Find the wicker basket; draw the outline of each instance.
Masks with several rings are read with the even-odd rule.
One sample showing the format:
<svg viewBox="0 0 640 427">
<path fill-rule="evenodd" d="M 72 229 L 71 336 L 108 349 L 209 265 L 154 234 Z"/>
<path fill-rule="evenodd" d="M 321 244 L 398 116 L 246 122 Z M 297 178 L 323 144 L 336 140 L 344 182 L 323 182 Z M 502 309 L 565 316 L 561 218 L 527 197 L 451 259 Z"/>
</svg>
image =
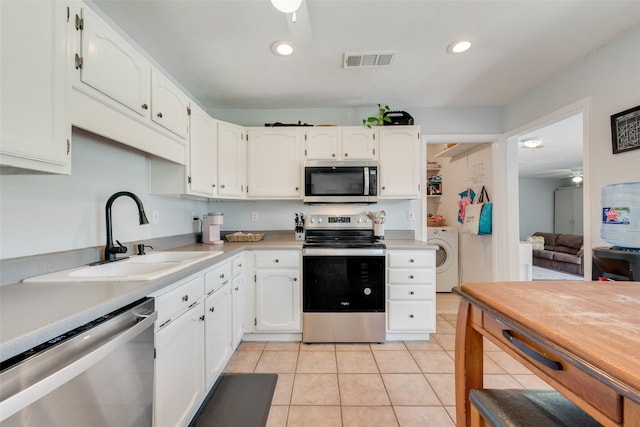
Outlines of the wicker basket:
<svg viewBox="0 0 640 427">
<path fill-rule="evenodd" d="M 259 241 L 263 239 L 265 234 L 263 233 L 253 233 L 237 234 L 231 233 L 225 235 L 226 240 L 230 242 L 254 242 Z"/>
<path fill-rule="evenodd" d="M 428 227 L 440 227 L 444 226 L 446 221 L 445 220 L 444 218 L 437 218 L 435 219 L 429 218 L 428 217 L 427 222 Z"/>
</svg>

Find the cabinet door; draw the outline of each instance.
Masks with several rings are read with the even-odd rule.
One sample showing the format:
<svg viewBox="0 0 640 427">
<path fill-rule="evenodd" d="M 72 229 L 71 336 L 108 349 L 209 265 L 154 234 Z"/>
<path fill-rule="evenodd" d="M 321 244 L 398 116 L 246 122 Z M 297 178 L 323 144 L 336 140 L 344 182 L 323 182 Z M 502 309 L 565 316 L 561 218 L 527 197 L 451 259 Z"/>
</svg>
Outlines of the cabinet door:
<svg viewBox="0 0 640 427">
<path fill-rule="evenodd" d="M 188 135 L 188 124 L 189 120 L 188 115 L 189 101 L 185 95 L 173 84 L 156 70 L 152 70 L 151 91 L 151 116 L 152 120 L 166 129 L 171 131 L 182 138 L 186 139 Z"/>
<path fill-rule="evenodd" d="M 51 173 L 70 174 L 70 149 L 71 129 L 67 115 L 67 96 L 65 76 L 65 36 L 66 8 L 64 2 L 0 1 L 0 32 L 1 36 L 0 63 L 0 159 L 0 170 L 12 173 L 20 169 Z"/>
<path fill-rule="evenodd" d="M 373 160 L 378 159 L 378 153 L 376 136 L 377 130 L 372 128 L 368 128 L 364 126 L 356 127 L 340 127 L 340 138 L 341 142 L 340 159 L 345 160 Z"/>
<path fill-rule="evenodd" d="M 246 177 L 246 142 L 244 136 L 245 131 L 242 127 L 222 122 L 218 122 L 218 195 L 230 198 L 240 198 L 244 196 L 245 183 Z"/>
<path fill-rule="evenodd" d="M 420 151 L 419 128 L 412 126 L 402 127 L 388 126 L 380 128 L 380 198 L 400 198 L 407 199 L 420 197 Z"/>
<path fill-rule="evenodd" d="M 77 23 L 80 18 L 82 25 L 76 24 L 76 28 L 81 32 L 81 55 L 82 65 L 78 67 L 81 81 L 111 98 L 141 116 L 147 116 L 150 102 L 150 64 L 132 48 L 127 42 L 105 23 L 90 9 L 85 7 L 81 11 L 82 17 L 75 17 Z"/>
<path fill-rule="evenodd" d="M 244 323 L 245 309 L 245 297 L 246 293 L 244 276 L 241 274 L 234 277 L 232 284 L 233 315 L 232 330 L 232 348 L 235 350 L 242 340 L 245 329 Z"/>
<path fill-rule="evenodd" d="M 270 270 L 256 270 L 256 331 L 276 331 L 301 332 L 300 313 L 300 290 L 299 271 L 292 269 L 274 269 Z"/>
<path fill-rule="evenodd" d="M 207 390 L 211 387 L 222 371 L 227 362 L 230 358 L 232 353 L 232 299 L 231 286 L 228 282 L 226 285 L 220 288 L 207 297 L 205 301 L 205 353 L 206 387 Z"/>
<path fill-rule="evenodd" d="M 190 156 L 189 161 L 188 184 L 190 194 L 201 195 L 209 197 L 213 197 L 216 193 L 217 167 L 217 122 L 213 119 L 202 109 L 196 105 L 192 105 L 190 116 L 190 141 L 189 148 Z"/>
<path fill-rule="evenodd" d="M 156 342 L 154 413 L 154 427 L 160 427 L 186 426 L 192 418 L 204 396 L 204 320 L 203 303 L 199 303 L 188 311 L 158 331 L 155 336 Z"/>
<path fill-rule="evenodd" d="M 305 146 L 304 157 L 308 160 L 335 160 L 338 158 L 339 148 L 339 133 L 337 127 L 318 127 L 305 129 L 305 133 L 304 137 L 305 141 Z"/>
<path fill-rule="evenodd" d="M 248 197 L 253 198 L 302 198 L 302 189 L 301 131 L 296 128 L 292 129 L 282 128 L 273 128 L 271 129 L 250 129 L 248 144 Z"/>
</svg>

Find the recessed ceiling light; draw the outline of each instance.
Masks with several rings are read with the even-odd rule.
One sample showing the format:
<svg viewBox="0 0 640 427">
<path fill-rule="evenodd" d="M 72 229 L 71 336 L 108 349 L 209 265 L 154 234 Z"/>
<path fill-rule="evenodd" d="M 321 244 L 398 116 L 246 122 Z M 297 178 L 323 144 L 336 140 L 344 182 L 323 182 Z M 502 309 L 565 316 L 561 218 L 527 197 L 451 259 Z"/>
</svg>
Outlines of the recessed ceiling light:
<svg viewBox="0 0 640 427">
<path fill-rule="evenodd" d="M 531 148 L 533 149 L 541 147 L 542 141 L 540 138 L 536 137 L 532 137 L 530 138 L 526 138 L 521 140 L 522 145 L 527 148 Z"/>
<path fill-rule="evenodd" d="M 292 13 L 298 10 L 301 5 L 302 0 L 271 0 L 272 5 L 281 12 L 286 13 Z"/>
<path fill-rule="evenodd" d="M 471 42 L 467 40 L 457 40 L 452 43 L 447 47 L 447 51 L 451 54 L 455 54 L 462 53 L 468 50 L 471 46 Z"/>
<path fill-rule="evenodd" d="M 293 50 L 293 46 L 290 42 L 286 41 L 277 41 L 272 44 L 271 48 L 273 53 L 280 56 L 287 56 L 292 54 L 294 49 Z"/>
</svg>

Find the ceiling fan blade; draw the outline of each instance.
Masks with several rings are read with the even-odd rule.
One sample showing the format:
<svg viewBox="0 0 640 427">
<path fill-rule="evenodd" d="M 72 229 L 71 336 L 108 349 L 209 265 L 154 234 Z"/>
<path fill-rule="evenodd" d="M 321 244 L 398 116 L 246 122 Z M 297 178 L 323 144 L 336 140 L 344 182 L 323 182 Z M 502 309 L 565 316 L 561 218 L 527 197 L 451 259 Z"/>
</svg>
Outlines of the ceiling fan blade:
<svg viewBox="0 0 640 427">
<path fill-rule="evenodd" d="M 293 13 L 286 14 L 287 18 L 287 24 L 292 37 L 292 41 L 297 45 L 302 45 L 311 41 L 312 36 L 311 31 L 311 27 L 306 0 L 303 0 L 301 5 L 297 11 Z"/>
</svg>

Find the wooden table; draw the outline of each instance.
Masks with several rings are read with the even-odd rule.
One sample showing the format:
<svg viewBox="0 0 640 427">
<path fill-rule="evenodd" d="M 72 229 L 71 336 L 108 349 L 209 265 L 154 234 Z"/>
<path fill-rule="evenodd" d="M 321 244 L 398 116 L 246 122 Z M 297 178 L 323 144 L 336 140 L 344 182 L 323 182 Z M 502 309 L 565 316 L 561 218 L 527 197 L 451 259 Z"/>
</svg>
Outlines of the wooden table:
<svg viewBox="0 0 640 427">
<path fill-rule="evenodd" d="M 483 337 L 487 338 L 513 357 L 605 426 L 640 426 L 640 282 L 535 281 L 523 282 L 467 283 L 453 290 L 462 297 L 457 318 L 455 364 L 457 426 L 471 426 L 468 395 L 471 388 L 483 388 Z"/>
</svg>

